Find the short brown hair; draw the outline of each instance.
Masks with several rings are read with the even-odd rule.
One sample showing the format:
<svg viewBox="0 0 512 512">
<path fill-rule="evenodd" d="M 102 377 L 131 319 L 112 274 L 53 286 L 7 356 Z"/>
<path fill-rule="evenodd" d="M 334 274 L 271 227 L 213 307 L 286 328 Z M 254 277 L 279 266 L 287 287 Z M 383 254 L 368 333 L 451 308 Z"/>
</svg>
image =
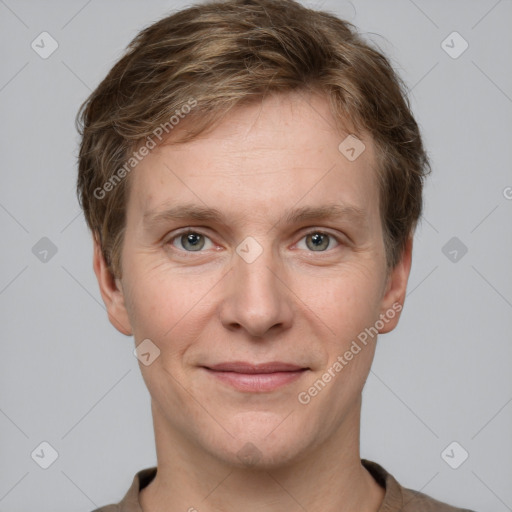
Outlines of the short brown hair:
<svg viewBox="0 0 512 512">
<path fill-rule="evenodd" d="M 217 121 L 234 107 L 263 98 L 268 93 L 314 90 L 328 97 L 335 120 L 349 120 L 357 133 L 365 131 L 371 135 L 376 147 L 377 172 L 380 189 L 380 208 L 388 268 L 394 267 L 399 261 L 408 238 L 412 236 L 421 212 L 423 180 L 430 170 L 418 127 L 411 112 L 405 86 L 383 54 L 362 39 L 353 25 L 328 13 L 309 9 L 292 0 L 225 0 L 195 5 L 164 18 L 141 31 L 129 45 L 126 52 L 81 107 L 77 117 L 77 126 L 82 138 L 79 155 L 77 192 L 88 226 L 101 245 L 103 255 L 114 277 L 122 275 L 120 258 L 126 219 L 126 204 L 128 196 L 127 162 L 134 158 L 134 151 L 155 138 L 155 133 L 170 133 L 174 126 L 171 118 L 186 117 L 186 132 L 180 126 L 181 142 L 190 140 Z"/>
</svg>

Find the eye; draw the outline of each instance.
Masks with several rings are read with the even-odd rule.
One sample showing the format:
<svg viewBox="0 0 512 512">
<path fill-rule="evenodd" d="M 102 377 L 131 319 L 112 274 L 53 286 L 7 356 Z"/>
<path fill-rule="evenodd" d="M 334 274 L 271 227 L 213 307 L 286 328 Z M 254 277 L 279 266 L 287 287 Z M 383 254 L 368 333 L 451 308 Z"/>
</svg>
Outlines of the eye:
<svg viewBox="0 0 512 512">
<path fill-rule="evenodd" d="M 213 244 L 209 238 L 202 234 L 194 231 L 189 231 L 179 234 L 170 239 L 168 243 L 177 248 L 189 252 L 196 252 L 200 251 L 204 248 L 211 248 Z"/>
<path fill-rule="evenodd" d="M 317 252 L 321 252 L 325 251 L 330 248 L 337 246 L 339 243 L 333 235 L 320 231 L 312 231 L 304 236 L 298 245 L 301 249 L 300 244 L 304 239 L 305 241 L 306 248 L 312 251 Z"/>
</svg>

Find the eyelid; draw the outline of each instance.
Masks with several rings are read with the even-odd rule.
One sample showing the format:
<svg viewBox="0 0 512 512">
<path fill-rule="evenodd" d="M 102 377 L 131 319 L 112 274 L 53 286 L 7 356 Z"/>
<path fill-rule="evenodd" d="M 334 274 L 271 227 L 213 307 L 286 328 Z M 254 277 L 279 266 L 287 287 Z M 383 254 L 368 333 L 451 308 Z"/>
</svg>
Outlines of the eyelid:
<svg viewBox="0 0 512 512">
<path fill-rule="evenodd" d="M 164 239 L 164 245 L 169 245 L 178 251 L 182 253 L 199 253 L 206 252 L 202 250 L 198 251 L 187 251 L 183 249 L 180 249 L 174 246 L 173 242 L 180 237 L 187 234 L 191 233 L 200 235 L 209 240 L 213 244 L 214 244 L 213 240 L 199 228 L 198 230 L 193 226 L 189 226 L 184 228 L 179 229 L 172 232 L 172 236 L 166 236 Z"/>
<path fill-rule="evenodd" d="M 203 250 L 197 251 L 187 251 L 174 246 L 173 241 L 182 236 L 189 233 L 198 234 L 208 239 L 212 244 L 216 245 L 212 238 L 205 233 L 204 228 L 192 226 L 188 226 L 172 232 L 172 236 L 168 236 L 164 238 L 164 245 L 170 245 L 181 253 L 192 253 L 196 252 L 198 254 L 204 252 Z M 328 229 L 319 227 L 309 227 L 299 232 L 300 237 L 293 245 L 295 246 L 307 236 L 314 234 L 325 234 L 334 239 L 338 245 L 325 251 L 308 251 L 311 252 L 326 253 L 341 245 L 348 243 L 346 239 L 340 234 L 335 234 Z"/>
<path fill-rule="evenodd" d="M 305 228 L 308 230 L 302 232 L 298 241 L 293 245 L 295 246 L 305 238 L 309 235 L 316 234 L 323 234 L 327 235 L 333 239 L 337 242 L 336 246 L 323 251 L 308 251 L 314 253 L 326 253 L 331 251 L 342 245 L 346 244 L 348 242 L 339 234 L 335 234 L 331 231 L 325 228 Z"/>
</svg>

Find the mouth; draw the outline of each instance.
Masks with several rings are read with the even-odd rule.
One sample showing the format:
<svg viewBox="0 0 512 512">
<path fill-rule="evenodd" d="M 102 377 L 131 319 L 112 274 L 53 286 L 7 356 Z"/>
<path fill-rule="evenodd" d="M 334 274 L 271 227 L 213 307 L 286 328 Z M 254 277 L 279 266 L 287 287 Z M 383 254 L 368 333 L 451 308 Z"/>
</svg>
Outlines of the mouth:
<svg viewBox="0 0 512 512">
<path fill-rule="evenodd" d="M 256 364 L 246 362 L 237 361 L 233 362 L 226 362 L 207 367 L 203 367 L 211 376 L 240 391 L 247 392 L 269 392 L 298 380 L 309 368 L 303 367 L 293 364 L 278 362 L 272 362 Z"/>
</svg>

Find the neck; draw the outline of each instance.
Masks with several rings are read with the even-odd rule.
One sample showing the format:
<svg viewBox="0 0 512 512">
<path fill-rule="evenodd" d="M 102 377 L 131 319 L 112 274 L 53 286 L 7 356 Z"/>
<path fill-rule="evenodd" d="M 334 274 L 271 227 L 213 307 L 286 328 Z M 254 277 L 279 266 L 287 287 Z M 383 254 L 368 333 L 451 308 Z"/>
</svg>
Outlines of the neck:
<svg viewBox="0 0 512 512">
<path fill-rule="evenodd" d="M 186 439 L 169 430 L 162 415 L 153 407 L 153 414 L 158 462 L 158 470 L 155 479 L 140 492 L 139 499 L 144 512 L 213 512 L 239 510 L 254 512 L 264 510 L 268 512 L 319 510 L 330 512 L 345 512 L 356 510 L 363 512 L 377 512 L 384 497 L 384 491 L 361 464 L 359 450 L 359 427 L 360 405 L 328 441 L 314 447 L 300 458 L 283 466 L 260 468 L 242 468 L 229 465 L 194 445 L 190 445 Z"/>
</svg>

